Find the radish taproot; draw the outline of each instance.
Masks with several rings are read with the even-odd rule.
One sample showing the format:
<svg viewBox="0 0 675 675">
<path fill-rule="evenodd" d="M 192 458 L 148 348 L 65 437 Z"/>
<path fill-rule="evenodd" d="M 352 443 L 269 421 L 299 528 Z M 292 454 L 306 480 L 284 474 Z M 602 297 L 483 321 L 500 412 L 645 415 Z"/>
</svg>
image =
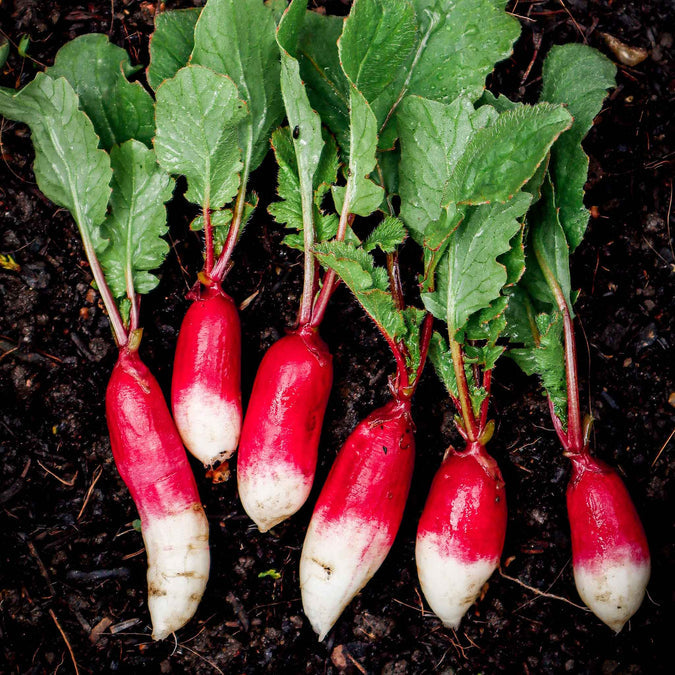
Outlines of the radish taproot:
<svg viewBox="0 0 675 675">
<path fill-rule="evenodd" d="M 349 603 L 381 566 L 393 543 L 402 519 L 414 467 L 414 427 L 411 411 L 411 400 L 425 362 L 431 333 L 431 317 L 415 307 L 405 307 L 398 269 L 397 247 L 405 237 L 405 230 L 398 219 L 388 216 L 372 233 L 365 244 L 358 248 L 354 244 L 335 241 L 316 245 L 316 255 L 325 267 L 335 270 L 376 324 L 392 350 L 396 363 L 396 377 L 390 382 L 391 400 L 360 422 L 339 451 L 316 503 L 304 541 L 300 563 L 300 584 L 304 611 L 321 641 Z M 365 249 L 378 246 L 387 254 L 387 271 L 374 265 L 373 257 Z"/>
<path fill-rule="evenodd" d="M 416 241 L 425 248 L 422 299 L 429 312 L 447 324 L 447 337 L 434 333 L 429 356 L 457 411 L 455 427 L 467 446 L 461 451 L 449 449 L 431 487 L 418 527 L 416 550 L 417 567 L 422 590 L 431 607 L 446 625 L 455 629 L 499 563 L 505 539 L 507 516 L 504 481 L 496 462 L 485 450 L 495 425 L 487 416 L 493 369 L 504 348 L 498 342 L 505 327 L 506 292 L 523 274 L 522 220 L 532 201 L 531 195 L 521 191 L 546 156 L 554 140 L 572 123 L 569 115 L 560 105 L 518 106 L 517 110 L 500 112 L 488 104 L 475 109 L 472 101 L 462 96 L 447 104 L 409 95 L 398 106 L 398 125 L 401 142 L 400 184 L 401 216 Z M 427 146 L 440 148 L 436 162 L 427 157 Z"/>
<path fill-rule="evenodd" d="M 96 286 L 105 306 L 119 351 L 106 394 L 106 414 L 115 463 L 139 511 L 148 560 L 148 603 L 155 639 L 160 640 L 182 627 L 194 615 L 206 585 L 209 569 L 208 525 L 188 460 L 159 385 L 141 360 L 138 352 L 142 331 L 140 327 L 140 295 L 153 289 L 159 281 L 150 271 L 160 266 L 170 247 L 161 237 L 167 232 L 165 202 L 171 198 L 174 183 L 157 165 L 154 151 L 133 138 L 120 143 L 118 137 L 110 138 L 109 153 L 97 147 L 103 137 L 87 115 L 88 98 L 78 99 L 75 89 L 88 90 L 118 77 L 117 92 L 129 84 L 120 65 L 122 50 L 107 43 L 105 36 L 86 36 L 67 45 L 54 73 L 63 71 L 68 79 L 40 74 L 17 94 L 0 90 L 0 113 L 29 125 L 36 154 L 34 168 L 39 187 L 49 199 L 70 211 L 76 221 Z M 96 72 L 67 67 L 68 63 L 94 60 L 100 64 Z M 134 121 L 143 120 L 143 107 L 132 108 Z M 108 134 L 129 132 L 123 124 L 121 130 L 104 127 Z M 137 130 L 153 124 L 151 114 Z M 113 106 L 119 103 L 114 97 L 108 102 L 103 105 Z"/>
<path fill-rule="evenodd" d="M 348 604 L 380 567 L 394 542 L 404 511 L 413 472 L 415 448 L 409 399 L 393 399 L 384 406 L 369 414 L 350 435 L 336 457 L 314 509 L 304 542 L 300 563 L 300 582 L 304 611 L 321 641 Z"/>
<path fill-rule="evenodd" d="M 565 454 L 572 462 L 572 473 L 567 492 L 567 503 L 571 534 L 574 577 L 579 595 L 596 616 L 616 632 L 620 631 L 642 603 L 650 573 L 650 557 L 644 530 L 625 486 L 613 469 L 591 456 L 589 447 L 592 418 L 581 419 L 569 255 L 582 240 L 589 218 L 583 199 L 589 161 L 580 144 L 600 110 L 608 88 L 613 87 L 616 68 L 605 56 L 585 45 L 564 45 L 552 49 L 544 64 L 542 100 L 567 103 L 575 119 L 572 129 L 552 147 L 548 172 L 529 188 L 539 199 L 528 217 L 527 271 L 510 297 L 508 316 L 508 335 L 513 344 L 510 354 L 527 374 L 538 374 L 547 395 L 552 422 Z"/>
<path fill-rule="evenodd" d="M 152 80 L 156 88 L 157 133 L 154 141 L 159 163 L 169 173 L 187 177 L 186 199 L 200 207 L 201 215 L 192 222 L 191 229 L 204 231 L 204 264 L 197 283 L 189 295 L 193 302 L 185 317 L 177 344 L 172 389 L 172 408 L 182 437 L 188 448 L 208 468 L 230 459 L 238 445 L 242 422 L 240 382 L 240 326 L 234 302 L 220 288 L 230 268 L 234 248 L 257 203 L 256 195 L 246 193 L 250 174 L 261 163 L 268 150 L 270 132 L 284 117 L 279 86 L 279 55 L 275 40 L 275 24 L 271 7 L 256 0 L 208 0 L 196 21 L 189 65 L 166 72 L 170 79 L 161 80 L 163 70 L 157 65 L 164 42 L 155 43 L 153 53 L 156 60 Z M 255 26 L 256 40 L 249 40 L 246 29 Z M 211 473 L 222 477 L 225 469 Z M 184 15 L 188 23 L 196 17 Z M 241 26 L 243 30 L 232 30 L 231 26 Z"/>
<path fill-rule="evenodd" d="M 332 356 L 318 332 L 326 302 L 319 302 L 332 287 L 332 280 L 315 302 L 318 279 L 312 248 L 319 232 L 325 236 L 335 235 L 338 239 L 345 238 L 347 224 L 346 217 L 336 234 L 323 225 L 335 221 L 321 212 L 322 199 L 337 176 L 337 148 L 331 139 L 324 141 L 319 116 L 310 106 L 295 57 L 298 32 L 306 13 L 307 0 L 293 0 L 280 21 L 276 37 L 281 60 L 281 91 L 290 125 L 272 134 L 272 146 L 279 166 L 278 191 L 281 200 L 270 206 L 269 212 L 292 232 L 285 238 L 285 244 L 304 251 L 304 277 L 302 298 L 296 327 L 270 347 L 264 356 L 257 372 L 244 421 L 237 461 L 237 475 L 239 495 L 245 510 L 263 533 L 298 512 L 310 494 L 316 468 L 320 436 L 333 379 Z"/>
</svg>

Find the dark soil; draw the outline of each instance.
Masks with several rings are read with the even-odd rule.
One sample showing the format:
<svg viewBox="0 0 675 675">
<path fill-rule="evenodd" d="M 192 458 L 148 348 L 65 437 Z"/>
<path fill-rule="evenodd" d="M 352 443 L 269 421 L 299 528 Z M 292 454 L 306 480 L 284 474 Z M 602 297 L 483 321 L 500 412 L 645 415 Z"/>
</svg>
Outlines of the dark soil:
<svg viewBox="0 0 675 675">
<path fill-rule="evenodd" d="M 578 307 L 583 400 L 596 418 L 595 453 L 620 469 L 646 527 L 654 563 L 648 598 L 619 637 L 578 605 L 572 574 L 564 495 L 568 471 L 536 383 L 523 377 L 507 359 L 497 369 L 493 408 L 498 427 L 491 448 L 508 482 L 509 520 L 502 575 L 496 573 L 456 633 L 444 628 L 421 602 L 413 555 L 415 528 L 431 478 L 448 443 L 457 443 L 449 400 L 430 370 L 425 374 L 415 400 L 418 458 L 410 501 L 396 544 L 380 571 L 344 613 L 326 641 L 319 643 L 302 613 L 296 568 L 315 493 L 301 513 L 265 536 L 256 531 L 238 503 L 235 480 L 213 487 L 194 464 L 212 530 L 212 571 L 208 591 L 193 621 L 172 640 L 154 644 L 149 637 L 144 555 L 133 504 L 113 465 L 104 417 L 104 390 L 116 355 L 72 219 L 43 198 L 35 185 L 27 128 L 3 122 L 0 170 L 0 253 L 11 255 L 21 271 L 0 269 L 0 532 L 0 673 L 73 673 L 70 647 L 82 673 L 475 673 L 671 673 L 668 643 L 673 613 L 673 446 L 665 444 L 675 426 L 673 291 L 673 251 L 668 224 L 675 157 L 671 127 L 675 81 L 672 51 L 675 11 L 671 2 L 525 0 L 511 7 L 522 18 L 523 33 L 512 59 L 500 65 L 489 86 L 530 101 L 538 94 L 541 59 L 553 42 L 586 41 L 616 59 L 601 35 L 607 33 L 650 53 L 639 66 L 619 66 L 618 83 L 586 144 L 592 163 L 587 205 L 594 207 L 587 238 L 575 255 L 572 278 L 581 291 Z M 264 203 L 273 197 L 274 167 L 269 159 L 254 177 L 264 202 L 240 245 L 226 287 L 238 303 L 253 298 L 243 312 L 243 386 L 246 399 L 261 355 L 295 319 L 303 269 L 296 254 L 280 246 L 281 230 L 265 213 Z M 29 60 L 13 52 L 0 80 L 5 87 L 23 84 L 69 39 L 86 32 L 106 32 L 138 62 L 145 62 L 155 5 L 131 0 L 68 3 L 62 0 L 0 2 L 0 28 L 13 42 L 30 35 Z M 322 332 L 334 355 L 336 379 L 324 429 L 317 485 L 321 484 L 340 445 L 360 418 L 386 399 L 391 359 L 373 326 L 343 288 L 332 301 Z M 141 353 L 168 394 L 173 350 L 186 303 L 184 295 L 199 269 L 200 243 L 186 228 L 189 216 L 180 202 L 171 209 L 172 253 L 163 271 L 161 286 L 142 305 L 146 331 Z M 347 2 L 316 3 L 345 14 Z M 404 255 L 408 267 L 416 263 L 412 248 Z M 273 568 L 280 578 L 258 576 Z M 515 581 L 551 594 L 543 596 Z"/>
</svg>

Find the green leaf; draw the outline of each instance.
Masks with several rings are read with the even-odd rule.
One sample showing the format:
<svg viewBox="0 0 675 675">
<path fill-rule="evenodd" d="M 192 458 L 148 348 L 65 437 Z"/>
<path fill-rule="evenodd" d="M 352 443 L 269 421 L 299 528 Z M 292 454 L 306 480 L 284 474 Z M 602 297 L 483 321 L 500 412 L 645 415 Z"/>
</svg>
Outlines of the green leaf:
<svg viewBox="0 0 675 675">
<path fill-rule="evenodd" d="M 112 173 L 108 154 L 98 148 L 98 139 L 91 121 L 79 108 L 78 96 L 64 77 L 55 80 L 40 72 L 35 79 L 14 95 L 9 90 L 0 90 L 0 114 L 8 118 L 25 123 L 30 127 L 35 154 L 34 169 L 38 187 L 46 197 L 56 204 L 69 210 L 78 225 L 88 256 L 101 252 L 108 244 L 101 235 L 100 226 L 105 217 L 109 196 Z"/>
<path fill-rule="evenodd" d="M 498 262 L 506 267 L 507 273 L 507 278 L 505 286 L 513 286 L 519 282 L 523 275 L 525 270 L 524 228 L 522 226 L 509 243 L 511 249 L 497 258 Z"/>
<path fill-rule="evenodd" d="M 561 133 L 571 125 L 571 117 L 563 107 L 546 104 L 539 104 L 535 106 L 525 106 L 502 113 L 494 124 L 479 130 L 472 137 L 449 180 L 444 198 L 445 202 L 477 204 L 497 201 L 504 202 L 511 198 L 535 172 L 540 163 L 544 160 L 551 146 Z"/>
<path fill-rule="evenodd" d="M 23 58 L 27 58 L 27 52 L 30 45 L 30 37 L 26 34 L 21 36 L 17 49 L 19 56 Z"/>
<path fill-rule="evenodd" d="M 334 198 L 341 211 L 346 197 L 348 203 L 346 207 L 350 213 L 366 217 L 379 207 L 384 197 L 384 191 L 382 187 L 374 183 L 369 177 L 375 168 L 376 164 L 377 138 L 377 121 L 366 99 L 353 85 L 350 92 L 350 135 L 349 174 L 346 188 L 333 188 Z"/>
<path fill-rule="evenodd" d="M 295 57 L 300 29 L 306 13 L 307 0 L 293 0 L 279 25 L 277 40 L 281 54 L 281 89 L 289 125 L 293 130 L 291 135 L 298 181 L 297 187 L 300 204 L 300 228 L 295 228 L 304 232 L 307 227 L 307 234 L 312 233 L 307 247 L 311 248 L 315 235 L 314 212 L 314 176 L 320 163 L 324 145 L 320 118 L 311 106 L 300 75 L 298 62 Z"/>
<path fill-rule="evenodd" d="M 201 11 L 200 7 L 162 12 L 155 17 L 155 29 L 151 37 L 149 49 L 150 55 L 150 63 L 147 69 L 147 80 L 155 91 L 164 80 L 172 78 L 178 70 L 187 65 L 194 46 L 194 30 Z"/>
<path fill-rule="evenodd" d="M 523 104 L 512 101 L 503 95 L 496 96 L 491 92 L 486 89 L 476 104 L 476 107 L 480 107 L 488 105 L 496 110 L 500 113 L 515 109 L 521 106 Z"/>
<path fill-rule="evenodd" d="M 404 337 L 409 331 L 402 314 L 396 310 L 393 299 L 389 291 L 386 271 L 380 268 L 375 268 L 371 255 L 349 243 L 333 241 L 315 245 L 315 252 L 319 261 L 324 267 L 333 269 L 355 295 L 358 301 L 375 322 L 383 333 L 393 341 Z"/>
<path fill-rule="evenodd" d="M 10 48 L 9 41 L 4 38 L 0 39 L 0 69 L 3 68 L 8 59 L 9 53 Z"/>
<path fill-rule="evenodd" d="M 571 297 L 571 283 L 569 265 L 569 249 L 565 235 L 559 220 L 555 200 L 555 195 L 549 179 L 542 185 L 542 197 L 528 215 L 529 234 L 526 272 L 523 282 L 531 295 L 539 301 L 557 306 L 556 300 L 547 278 L 547 269 L 560 287 L 573 317 Z"/>
<path fill-rule="evenodd" d="M 167 242 L 162 238 L 168 230 L 165 203 L 172 198 L 173 181 L 157 164 L 154 152 L 138 141 L 130 140 L 119 146 L 114 146 L 110 155 L 113 172 L 112 193 L 110 200 L 110 211 L 102 227 L 103 235 L 110 243 L 99 257 L 108 284 L 115 298 L 121 298 L 127 295 L 126 278 L 132 279 L 135 292 L 142 295 L 155 288 L 158 283 L 157 277 L 149 272 L 160 267 L 169 250 Z"/>
<path fill-rule="evenodd" d="M 277 580 L 281 578 L 281 574 L 274 569 L 269 569 L 267 570 L 259 573 L 258 576 L 259 579 L 270 577 L 275 580 Z"/>
<path fill-rule="evenodd" d="M 157 128 L 155 147 L 159 164 L 169 173 L 187 176 L 188 184 L 186 199 L 205 208 L 217 209 L 231 201 L 239 188 L 241 165 L 238 141 L 238 125 L 246 116 L 246 105 L 237 98 L 237 90 L 231 79 L 200 66 L 191 66 L 180 69 L 174 77 L 164 82 L 157 90 L 156 116 Z"/>
<path fill-rule="evenodd" d="M 486 76 L 494 69 L 495 63 L 508 57 L 511 53 L 513 44 L 520 34 L 519 21 L 504 11 L 506 0 L 413 0 L 420 26 L 420 34 L 428 38 L 421 51 L 408 86 L 408 93 L 448 103 L 461 94 L 474 102 L 482 95 Z"/>
<path fill-rule="evenodd" d="M 369 252 L 378 247 L 385 253 L 393 253 L 401 243 L 405 240 L 407 233 L 404 225 L 398 218 L 391 216 L 386 216 L 382 222 L 375 228 L 363 243 L 364 250 Z"/>
<path fill-rule="evenodd" d="M 340 148 L 349 149 L 349 94 L 350 86 L 340 64 L 337 42 L 342 32 L 344 21 L 341 17 L 323 15 L 309 11 L 306 16 L 300 36 L 298 48 L 298 56 L 302 80 L 306 83 L 311 104 L 335 136 Z"/>
<path fill-rule="evenodd" d="M 426 308 L 439 318 L 446 320 L 450 335 L 456 336 L 473 313 L 482 310 L 499 297 L 508 277 L 506 268 L 496 260 L 509 249 L 511 240 L 521 228 L 519 220 L 529 207 L 531 196 L 527 193 L 519 193 L 509 203 L 501 204 L 482 205 L 469 211 L 466 218 L 451 235 L 448 249 L 439 265 L 434 293 L 425 293 L 422 297 Z"/>
<path fill-rule="evenodd" d="M 150 147 L 154 133 L 154 108 L 151 96 L 139 82 L 131 83 L 127 78 L 139 69 L 132 67 L 127 51 L 109 42 L 105 34 L 93 33 L 78 37 L 65 45 L 57 52 L 54 65 L 45 71 L 51 78 L 65 77 L 79 96 L 80 107 L 90 118 L 100 139 L 100 146 L 108 150 L 115 144 L 134 138 Z"/>
<path fill-rule="evenodd" d="M 427 226 L 441 218 L 443 194 L 449 179 L 472 138 L 478 130 L 496 119 L 496 113 L 487 106 L 475 111 L 469 99 L 459 97 L 449 105 L 414 96 L 407 96 L 399 107 L 397 119 L 401 145 L 399 187 L 401 198 L 401 216 L 414 239 L 422 244 Z"/>
<path fill-rule="evenodd" d="M 537 328 L 540 334 L 540 343 L 532 352 L 533 366 L 534 370 L 539 376 L 545 390 L 553 403 L 555 413 L 565 428 L 567 417 L 567 394 L 564 347 L 563 338 L 563 321 L 560 313 L 556 312 L 552 314 L 541 314 L 536 317 Z"/>
<path fill-rule="evenodd" d="M 408 0 L 355 0 L 338 43 L 339 55 L 343 71 L 351 82 L 363 95 L 370 104 L 390 85 L 399 70 L 403 66 L 415 44 L 416 32 L 415 12 Z M 390 92 L 388 98 L 398 95 L 395 91 Z"/>
<path fill-rule="evenodd" d="M 553 103 L 565 103 L 575 120 L 570 130 L 563 135 L 553 147 L 550 171 L 556 190 L 560 212 L 560 219 L 572 252 L 582 240 L 590 215 L 583 205 L 584 188 L 587 178 L 589 161 L 580 144 L 591 127 L 594 119 L 600 110 L 608 89 L 615 86 L 616 67 L 609 59 L 593 48 L 578 43 L 552 47 L 544 63 L 541 100 Z"/>
<path fill-rule="evenodd" d="M 272 129 L 279 125 L 284 115 L 280 86 L 280 59 L 275 37 L 276 27 L 272 11 L 259 0 L 208 0 L 195 27 L 195 43 L 191 62 L 201 65 L 228 76 L 235 82 L 241 98 L 247 103 L 250 115 L 240 123 L 240 145 L 243 155 L 246 176 L 259 165 L 269 149 L 269 140 Z"/>
<path fill-rule="evenodd" d="M 456 398 L 459 397 L 456 377 L 451 354 L 446 341 L 438 332 L 434 331 L 429 346 L 429 358 L 439 378 L 451 395 Z"/>
</svg>

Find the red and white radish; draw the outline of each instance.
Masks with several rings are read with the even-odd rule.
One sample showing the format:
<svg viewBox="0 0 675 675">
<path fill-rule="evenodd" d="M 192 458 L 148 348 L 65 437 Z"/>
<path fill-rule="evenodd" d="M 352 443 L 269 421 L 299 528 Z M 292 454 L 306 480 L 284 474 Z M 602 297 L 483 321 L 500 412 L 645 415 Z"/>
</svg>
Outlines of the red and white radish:
<svg viewBox="0 0 675 675">
<path fill-rule="evenodd" d="M 136 350 L 122 346 L 106 392 L 106 414 L 113 454 L 118 470 L 129 490 L 140 515 L 142 533 L 148 558 L 148 604 L 153 627 L 153 639 L 161 640 L 187 623 L 194 614 L 204 592 L 209 572 L 210 558 L 208 541 L 209 527 L 186 454 L 158 383 L 141 360 Z"/>
<path fill-rule="evenodd" d="M 419 523 L 416 544 L 416 561 L 421 588 L 431 608 L 447 627 L 456 629 L 467 610 L 475 601 L 483 586 L 498 566 L 504 544 L 507 516 L 505 485 L 496 461 L 486 453 L 483 444 L 470 442 L 462 453 L 450 447 L 434 479 Z"/>
<path fill-rule="evenodd" d="M 332 384 L 332 356 L 315 328 L 305 326 L 278 340 L 266 353 L 257 373 L 242 432 L 237 461 L 237 474 L 239 494 L 244 508 L 263 533 L 296 512 L 304 504 L 311 490 L 317 461 L 318 447 L 324 415 Z"/>
<path fill-rule="evenodd" d="M 393 543 L 401 521 L 410 485 L 414 463 L 414 439 L 409 400 L 392 400 L 362 421 L 351 434 L 338 454 L 316 504 L 304 542 L 300 563 L 300 583 L 304 611 L 321 641 L 350 601 L 366 584 L 383 562 Z"/>
<path fill-rule="evenodd" d="M 642 603 L 650 574 L 650 556 L 646 538 L 641 522 L 625 486 L 615 471 L 609 466 L 585 453 L 571 457 L 573 468 L 572 475 L 567 491 L 567 503 L 571 532 L 574 578 L 580 597 L 596 616 L 618 633 Z"/>
<path fill-rule="evenodd" d="M 240 381 L 241 340 L 238 311 L 232 299 L 217 284 L 199 290 L 182 323 L 176 349 L 172 385 L 172 409 L 177 428 L 188 450 L 206 466 L 212 466 L 229 458 L 236 450 L 241 430 L 242 412 Z"/>
</svg>

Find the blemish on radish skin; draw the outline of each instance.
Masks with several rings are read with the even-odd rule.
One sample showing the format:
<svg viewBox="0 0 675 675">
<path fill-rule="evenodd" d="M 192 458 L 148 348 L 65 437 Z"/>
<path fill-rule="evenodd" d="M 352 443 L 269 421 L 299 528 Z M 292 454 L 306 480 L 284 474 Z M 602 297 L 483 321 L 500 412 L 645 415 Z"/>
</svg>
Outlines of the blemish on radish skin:
<svg viewBox="0 0 675 675">
<path fill-rule="evenodd" d="M 386 455 L 388 451 L 387 447 L 383 445 L 382 448 L 383 446 L 383 451 L 385 455 Z"/>
</svg>

